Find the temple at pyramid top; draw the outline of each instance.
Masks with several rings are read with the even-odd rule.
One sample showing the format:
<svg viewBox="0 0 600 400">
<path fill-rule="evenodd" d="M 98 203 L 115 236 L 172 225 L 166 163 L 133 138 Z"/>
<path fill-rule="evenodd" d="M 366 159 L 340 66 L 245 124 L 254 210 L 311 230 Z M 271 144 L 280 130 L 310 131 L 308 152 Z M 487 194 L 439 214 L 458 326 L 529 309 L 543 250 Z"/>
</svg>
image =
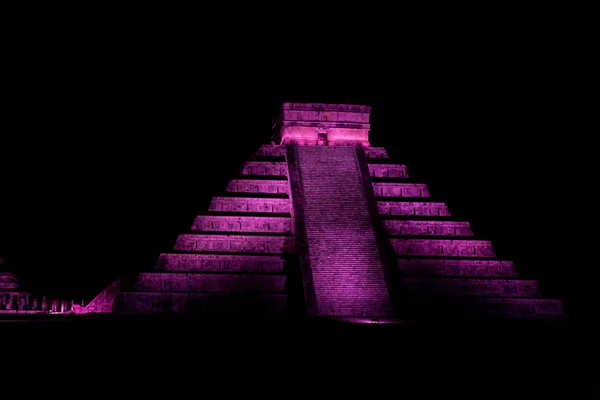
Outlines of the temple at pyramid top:
<svg viewBox="0 0 600 400">
<path fill-rule="evenodd" d="M 275 126 L 277 131 L 276 138 L 280 144 L 319 145 L 330 145 L 334 146 L 347 145 L 356 145 L 369 146 L 370 114 L 370 107 L 364 105 L 305 103 L 283 103 L 282 112 Z"/>
</svg>

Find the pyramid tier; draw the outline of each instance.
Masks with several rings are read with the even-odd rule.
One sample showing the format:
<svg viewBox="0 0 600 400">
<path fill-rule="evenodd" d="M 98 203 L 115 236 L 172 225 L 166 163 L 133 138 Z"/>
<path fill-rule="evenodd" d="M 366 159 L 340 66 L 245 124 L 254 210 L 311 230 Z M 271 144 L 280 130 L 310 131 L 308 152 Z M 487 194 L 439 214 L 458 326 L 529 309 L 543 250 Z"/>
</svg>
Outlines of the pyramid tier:
<svg viewBox="0 0 600 400">
<path fill-rule="evenodd" d="M 291 218 L 287 217 L 257 216 L 234 216 L 212 215 L 197 216 L 192 226 L 192 231 L 204 231 L 233 232 L 252 232 L 275 233 L 290 233 L 292 229 Z"/>
<path fill-rule="evenodd" d="M 147 272 L 139 275 L 135 288 L 136 291 L 147 292 L 225 292 L 257 292 L 276 293 L 284 291 L 286 279 L 284 275 L 250 274 L 238 274 L 236 273 L 230 274 L 186 272 Z"/>
<path fill-rule="evenodd" d="M 369 173 L 371 177 L 384 178 L 408 178 L 407 166 L 402 164 L 368 164 Z"/>
<path fill-rule="evenodd" d="M 249 161 L 244 164 L 240 175 L 249 175 L 272 176 L 288 176 L 287 162 L 257 161 Z"/>
<path fill-rule="evenodd" d="M 260 235 L 253 236 L 245 235 L 222 235 L 200 234 L 183 234 L 178 236 L 173 250 L 185 252 L 222 252 L 245 253 L 269 253 L 273 254 L 294 253 L 294 244 L 292 236 L 282 236 Z"/>
<path fill-rule="evenodd" d="M 280 313 L 285 310 L 287 302 L 287 294 L 253 293 L 198 293 L 154 292 L 122 292 L 117 302 L 117 311 L 129 313 L 162 313 L 166 312 L 183 313 L 232 313 L 251 314 Z"/>
<path fill-rule="evenodd" d="M 258 148 L 254 155 L 256 157 L 284 157 L 286 153 L 286 145 L 275 145 L 271 144 L 269 145 L 263 145 Z M 363 149 L 366 158 L 371 159 L 388 159 L 389 157 L 387 150 L 383 147 L 376 147 L 371 146 L 365 147 Z"/>
<path fill-rule="evenodd" d="M 451 257 L 476 257 L 491 258 L 495 257 L 491 242 L 486 240 L 463 240 L 441 239 L 415 239 L 393 238 L 390 242 L 395 252 L 398 256 L 428 256 Z"/>
<path fill-rule="evenodd" d="M 406 258 L 398 258 L 397 263 L 398 267 L 404 276 L 460 276 L 483 277 L 518 277 L 514 264 L 510 261 L 488 260 L 456 259 Z"/>
<path fill-rule="evenodd" d="M 411 235 L 418 236 L 472 236 L 473 233 L 468 222 L 456 221 L 441 221 L 419 220 L 382 220 L 383 229 L 390 235 L 397 236 L 407 236 Z"/>
<path fill-rule="evenodd" d="M 422 201 L 418 202 L 410 201 L 395 201 L 387 200 L 381 201 L 380 199 L 377 203 L 380 216 L 440 216 L 447 217 L 451 216 L 450 212 L 446 204 L 442 202 L 426 202 Z"/>
<path fill-rule="evenodd" d="M 263 213 L 291 213 L 290 199 L 272 198 L 258 198 L 236 197 L 221 197 L 217 196 L 212 199 L 209 207 L 209 211 L 224 212 L 240 212 Z"/>
<path fill-rule="evenodd" d="M 157 270 L 174 271 L 192 271 L 215 272 L 225 272 L 282 273 L 284 266 L 284 260 L 282 256 L 264 255 L 234 254 L 192 254 L 170 253 L 163 253 L 159 257 L 156 267 Z"/>
<path fill-rule="evenodd" d="M 372 185 L 375 196 L 382 197 L 411 197 L 426 198 L 431 197 L 426 184 L 411 183 L 385 182 L 373 182 Z"/>
<path fill-rule="evenodd" d="M 239 179 L 231 180 L 226 189 L 227 192 L 240 193 L 252 193 L 275 194 L 289 194 L 289 184 L 287 180 L 277 180 Z"/>
</svg>

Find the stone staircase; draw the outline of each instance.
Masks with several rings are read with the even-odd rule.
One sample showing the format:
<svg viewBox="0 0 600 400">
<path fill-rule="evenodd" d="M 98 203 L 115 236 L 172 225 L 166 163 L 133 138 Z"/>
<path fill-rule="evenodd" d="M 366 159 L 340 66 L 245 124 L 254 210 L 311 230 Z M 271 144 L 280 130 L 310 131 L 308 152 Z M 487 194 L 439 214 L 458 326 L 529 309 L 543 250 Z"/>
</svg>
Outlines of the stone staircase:
<svg viewBox="0 0 600 400">
<path fill-rule="evenodd" d="M 314 315 L 321 316 L 366 317 L 390 317 L 391 306 L 365 188 L 359 165 L 357 150 L 353 147 L 304 146 L 290 146 L 288 150 L 288 161 L 295 174 L 290 174 L 296 220 L 302 220 L 304 229 L 300 233 L 303 275 L 310 275 L 309 283 L 315 295 L 308 298 L 314 303 L 308 305 Z"/>
</svg>

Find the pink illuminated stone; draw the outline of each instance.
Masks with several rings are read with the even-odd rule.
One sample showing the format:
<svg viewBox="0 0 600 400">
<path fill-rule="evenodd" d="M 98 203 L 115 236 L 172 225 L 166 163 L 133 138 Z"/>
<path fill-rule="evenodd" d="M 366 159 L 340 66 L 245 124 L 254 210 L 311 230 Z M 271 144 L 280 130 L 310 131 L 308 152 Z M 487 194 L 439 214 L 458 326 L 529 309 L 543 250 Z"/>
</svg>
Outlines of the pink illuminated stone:
<svg viewBox="0 0 600 400">
<path fill-rule="evenodd" d="M 387 159 L 390 157 L 389 156 L 386 149 L 382 147 L 364 147 L 364 149 L 363 150 L 367 159 Z"/>
<path fill-rule="evenodd" d="M 152 272 L 152 273 L 141 273 L 135 287 L 137 291 L 152 292 L 152 291 L 165 292 L 217 292 L 221 293 L 230 292 L 284 292 L 286 278 L 282 275 L 238 274 L 213 274 L 192 273 Z"/>
<path fill-rule="evenodd" d="M 398 266 L 404 275 L 429 276 L 468 276 L 489 277 L 517 277 L 518 275 L 511 261 L 487 260 L 467 260 L 445 259 L 428 259 L 424 258 L 408 259 L 401 258 L 397 260 Z"/>
<path fill-rule="evenodd" d="M 156 266 L 156 270 L 179 271 L 194 271 L 217 272 L 240 272 L 245 273 L 249 272 L 260 273 L 279 273 L 283 271 L 284 265 L 284 261 L 281 256 L 261 255 L 235 254 L 167 254 L 163 253 L 160 256 Z"/>
<path fill-rule="evenodd" d="M 247 193 L 258 193 L 281 194 L 289 194 L 289 183 L 285 180 L 265 180 L 243 179 L 232 179 L 226 189 L 228 192 Z"/>
<path fill-rule="evenodd" d="M 246 162 L 241 172 L 242 175 L 253 175 L 276 176 L 288 176 L 287 165 L 285 162 L 277 162 L 255 161 Z"/>
<path fill-rule="evenodd" d="M 421 221 L 399 220 L 383 220 L 382 224 L 386 232 L 387 232 L 391 235 L 410 235 L 433 236 L 472 236 L 473 233 L 468 222 L 442 221 Z"/>
<path fill-rule="evenodd" d="M 371 177 L 380 178 L 409 178 L 406 165 L 390 164 L 370 164 L 368 166 Z"/>
<path fill-rule="evenodd" d="M 140 273 L 135 284 L 124 286 L 117 280 L 84 307 L 72 305 L 75 313 L 223 313 L 227 315 L 288 312 L 297 304 L 305 304 L 307 314 L 350 323 L 396 323 L 402 318 L 474 318 L 561 319 L 564 315 L 561 300 L 543 298 L 536 281 L 520 279 L 512 262 L 497 260 L 490 240 L 474 240 L 469 222 L 450 220 L 451 214 L 443 199 L 433 199 L 426 184 L 406 182 L 408 166 L 391 161 L 385 148 L 370 146 L 370 106 L 339 104 L 284 103 L 271 143 L 260 146 L 232 179 L 221 195 L 213 197 L 206 213 L 196 217 L 189 233 L 179 235 L 171 253 L 160 254 L 153 272 Z M 0 274 L 0 312 L 27 308 L 33 302 L 25 295 L 14 291 L 17 286 L 9 276 Z M 43 297 L 34 308 L 49 312 L 63 312 L 70 307 L 56 298 Z M 395 307 L 407 315 L 396 315 Z"/>
<path fill-rule="evenodd" d="M 403 256 L 434 256 L 457 257 L 495 257 L 492 245 L 489 241 L 481 240 L 452 240 L 440 239 L 436 240 L 418 239 L 390 239 L 393 248 L 398 255 Z"/>
<path fill-rule="evenodd" d="M 385 215 L 396 216 L 407 216 L 411 215 L 420 216 L 451 216 L 446 204 L 441 202 L 409 202 L 387 201 L 378 201 L 377 204 L 380 215 L 385 216 Z"/>
<path fill-rule="evenodd" d="M 231 212 L 241 212 L 264 213 L 289 213 L 291 210 L 289 199 L 269 198 L 256 198 L 234 197 L 213 197 L 208 211 Z"/>
<path fill-rule="evenodd" d="M 292 160 L 289 167 L 294 171 L 290 176 L 295 211 L 302 215 L 305 229 L 300 240 L 306 244 L 300 247 L 303 273 L 310 276 L 310 287 L 304 288 L 315 295 L 309 294 L 309 308 L 312 313 L 321 316 L 391 316 L 391 307 L 366 193 L 356 149 L 349 147 L 322 147 L 298 146 L 290 149 Z"/>
<path fill-rule="evenodd" d="M 393 183 L 383 182 L 374 182 L 372 184 L 375 196 L 386 197 L 421 197 L 425 198 L 430 197 L 426 184 Z"/>
<path fill-rule="evenodd" d="M 273 253 L 277 254 L 294 252 L 293 238 L 290 236 L 260 236 L 226 235 L 193 234 L 183 234 L 178 237 L 173 250 L 199 252 L 199 251 L 222 252 Z"/>
<path fill-rule="evenodd" d="M 266 217 L 228 216 L 221 216 L 206 215 L 202 216 L 197 216 L 192 227 L 192 231 L 209 231 L 232 232 L 249 232 L 282 233 L 291 232 L 291 218 L 281 217 Z"/>
<path fill-rule="evenodd" d="M 278 138 L 281 144 L 345 146 L 350 145 L 370 146 L 368 139 L 369 129 L 370 107 L 358 105 L 338 104 L 317 104 L 295 103 L 284 103 L 281 116 L 277 123 L 279 130 Z"/>
</svg>

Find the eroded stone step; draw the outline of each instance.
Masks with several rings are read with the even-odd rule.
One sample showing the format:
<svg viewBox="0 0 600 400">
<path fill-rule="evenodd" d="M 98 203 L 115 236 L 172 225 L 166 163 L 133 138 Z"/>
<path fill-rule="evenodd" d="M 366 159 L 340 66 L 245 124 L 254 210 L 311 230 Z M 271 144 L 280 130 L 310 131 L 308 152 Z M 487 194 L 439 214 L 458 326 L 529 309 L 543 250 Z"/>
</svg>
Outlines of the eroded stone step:
<svg viewBox="0 0 600 400">
<path fill-rule="evenodd" d="M 389 159 L 389 156 L 386 149 L 383 147 L 364 147 L 363 149 L 366 157 L 368 158 L 366 159 Z"/>
<path fill-rule="evenodd" d="M 431 236 L 473 236 L 473 233 L 468 222 L 444 221 L 389 220 L 383 220 L 382 224 L 386 232 L 391 235 L 398 235 Z"/>
<path fill-rule="evenodd" d="M 282 176 L 288 176 L 287 162 L 254 161 L 249 161 L 244 164 L 240 175 L 259 175 Z"/>
<path fill-rule="evenodd" d="M 430 294 L 442 296 L 488 296 L 521 297 L 535 297 L 541 295 L 537 282 L 533 280 L 511 279 L 498 279 L 458 278 L 434 277 L 405 277 L 402 280 L 404 290 L 424 294 Z"/>
<path fill-rule="evenodd" d="M 396 261 L 403 275 L 410 276 L 469 276 L 474 277 L 478 276 L 501 277 L 518 277 L 513 262 L 509 261 L 489 260 L 478 260 L 436 259 L 425 259 L 421 258 L 415 259 L 405 258 L 401 258 Z"/>
<path fill-rule="evenodd" d="M 235 197 L 226 197 L 218 196 L 213 198 L 209 207 L 209 211 L 230 212 L 246 212 L 269 213 L 290 213 L 290 199 L 268 198 L 257 198 Z"/>
<path fill-rule="evenodd" d="M 261 145 L 255 153 L 256 156 L 267 157 L 280 157 L 285 156 L 286 146 L 282 145 L 275 145 L 269 144 L 271 145 Z"/>
<path fill-rule="evenodd" d="M 221 235 L 199 234 L 182 234 L 178 236 L 174 249 L 177 251 L 193 251 L 197 252 L 201 251 L 228 252 L 271 253 L 271 254 L 290 253 L 294 252 L 294 245 L 292 236 L 259 236 L 237 235 Z"/>
<path fill-rule="evenodd" d="M 209 231 L 232 232 L 275 232 L 282 233 L 291 232 L 291 218 L 262 216 L 261 217 L 239 216 L 224 216 L 202 215 L 197 216 L 192 226 L 192 231 Z"/>
<path fill-rule="evenodd" d="M 381 182 L 372 182 L 374 195 L 380 197 L 419 197 L 426 198 L 431 197 L 426 184 L 409 183 Z"/>
<path fill-rule="evenodd" d="M 193 271 L 216 272 L 242 272 L 265 273 L 282 273 L 284 266 L 284 260 L 281 256 L 259 255 L 235 254 L 191 254 L 169 253 L 164 253 L 160 255 L 156 265 L 156 270 L 175 271 Z"/>
<path fill-rule="evenodd" d="M 442 202 L 415 202 L 393 201 L 377 201 L 378 210 L 380 215 L 384 216 L 388 215 L 393 216 L 417 215 L 426 216 L 451 216 L 451 215 L 446 204 Z"/>
<path fill-rule="evenodd" d="M 246 314 L 259 313 L 284 312 L 287 302 L 287 294 L 269 294 L 227 293 L 168 293 L 146 292 L 123 292 L 120 296 L 120 309 L 125 312 L 146 313 L 162 313 L 166 312 L 183 313 L 222 312 L 234 312 Z"/>
<path fill-rule="evenodd" d="M 371 177 L 401 178 L 408 178 L 407 166 L 402 164 L 369 164 L 368 166 Z"/>
<path fill-rule="evenodd" d="M 492 245 L 490 241 L 482 240 L 473 240 L 429 239 L 412 239 L 394 238 L 389 240 L 397 255 L 402 256 L 429 256 L 452 257 L 480 257 L 491 258 L 495 256 Z"/>
<path fill-rule="evenodd" d="M 141 273 L 135 286 L 135 291 L 158 292 L 265 292 L 271 293 L 284 292 L 286 277 L 282 275 L 250 274 L 217 274 L 169 272 L 148 272 Z"/>
<path fill-rule="evenodd" d="M 239 179 L 232 179 L 226 188 L 227 192 L 261 193 L 278 194 L 289 194 L 289 185 L 287 180 L 261 180 Z"/>
</svg>

